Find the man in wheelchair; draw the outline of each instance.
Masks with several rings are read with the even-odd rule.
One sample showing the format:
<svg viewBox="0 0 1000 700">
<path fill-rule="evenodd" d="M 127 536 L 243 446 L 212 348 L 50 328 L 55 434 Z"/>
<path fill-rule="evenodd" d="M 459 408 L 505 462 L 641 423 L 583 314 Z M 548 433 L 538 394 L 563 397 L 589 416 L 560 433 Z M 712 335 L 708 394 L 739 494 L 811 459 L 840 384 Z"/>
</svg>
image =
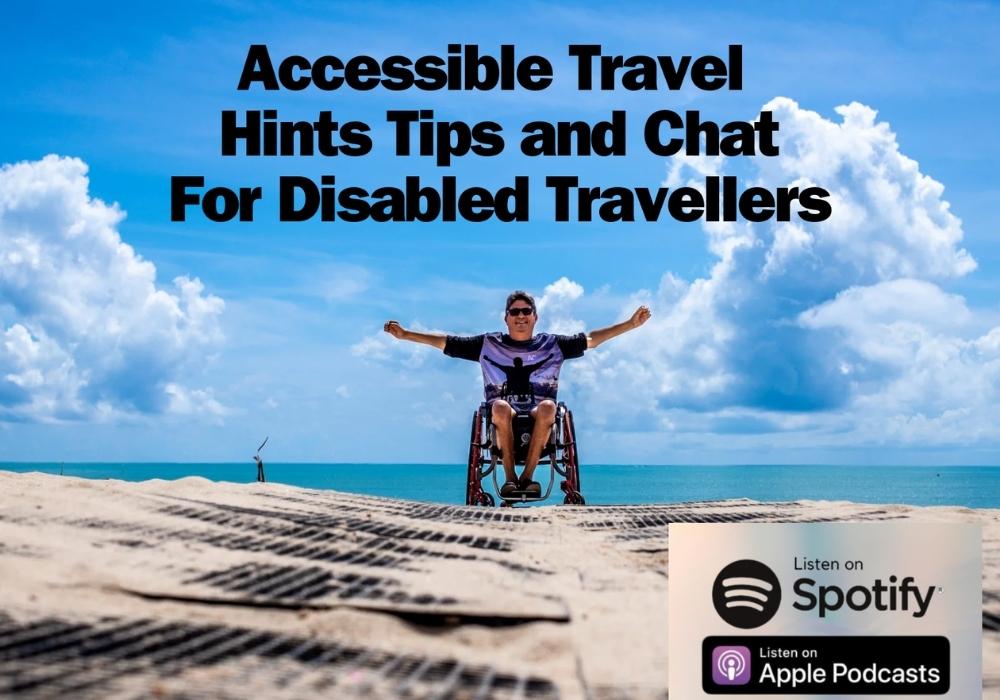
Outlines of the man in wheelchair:
<svg viewBox="0 0 1000 700">
<path fill-rule="evenodd" d="M 574 335 L 535 334 L 534 329 L 538 319 L 535 300 L 528 292 L 517 290 L 508 296 L 505 309 L 506 334 L 497 332 L 466 337 L 406 330 L 394 319 L 385 323 L 384 330 L 395 338 L 430 345 L 453 357 L 478 362 L 482 369 L 486 402 L 502 459 L 505 481 L 500 490 L 501 498 L 510 499 L 522 494 L 537 501 L 542 487 L 532 478 L 557 416 L 556 396 L 562 361 L 581 357 L 584 352 L 645 323 L 652 315 L 646 306 L 641 306 L 625 321 L 608 327 Z M 515 417 L 527 414 L 534 420 L 521 475 L 516 474 Z"/>
</svg>

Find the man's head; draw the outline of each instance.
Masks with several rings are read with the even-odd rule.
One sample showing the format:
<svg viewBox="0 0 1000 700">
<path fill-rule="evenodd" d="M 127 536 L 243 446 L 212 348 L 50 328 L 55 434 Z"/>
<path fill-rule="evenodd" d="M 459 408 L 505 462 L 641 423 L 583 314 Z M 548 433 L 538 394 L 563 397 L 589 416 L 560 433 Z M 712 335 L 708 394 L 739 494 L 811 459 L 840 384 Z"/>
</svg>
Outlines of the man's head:
<svg viewBox="0 0 1000 700">
<path fill-rule="evenodd" d="M 534 298 L 525 291 L 517 290 L 509 295 L 506 302 L 505 319 L 510 337 L 516 340 L 530 340 L 534 334 L 534 328 L 537 321 L 536 307 Z"/>
</svg>

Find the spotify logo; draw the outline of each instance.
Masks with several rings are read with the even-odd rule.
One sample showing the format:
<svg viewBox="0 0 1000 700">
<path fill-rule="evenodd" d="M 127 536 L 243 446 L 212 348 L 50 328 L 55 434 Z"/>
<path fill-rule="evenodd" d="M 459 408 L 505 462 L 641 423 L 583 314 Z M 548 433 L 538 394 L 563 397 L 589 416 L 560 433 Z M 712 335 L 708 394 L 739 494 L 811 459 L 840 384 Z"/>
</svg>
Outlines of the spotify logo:
<svg viewBox="0 0 1000 700">
<path fill-rule="evenodd" d="M 758 627 L 769 621 L 777 611 L 781 598 L 780 584 L 774 572 L 766 565 L 755 560 L 745 559 L 736 561 L 724 567 L 715 580 L 712 593 L 715 608 L 722 619 L 731 625 L 743 629 L 750 629 Z"/>
</svg>

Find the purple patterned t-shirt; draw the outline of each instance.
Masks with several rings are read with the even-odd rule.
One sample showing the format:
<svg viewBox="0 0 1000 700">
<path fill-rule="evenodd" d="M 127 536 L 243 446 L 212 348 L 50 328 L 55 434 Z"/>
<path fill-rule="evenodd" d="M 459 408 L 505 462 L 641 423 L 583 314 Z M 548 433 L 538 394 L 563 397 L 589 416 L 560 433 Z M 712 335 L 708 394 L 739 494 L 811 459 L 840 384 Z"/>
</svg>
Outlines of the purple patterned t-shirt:
<svg viewBox="0 0 1000 700">
<path fill-rule="evenodd" d="M 450 356 L 479 362 L 483 373 L 485 397 L 487 401 L 503 398 L 518 403 L 537 403 L 545 399 L 556 400 L 559 373 L 564 360 L 582 357 L 588 343 L 584 333 L 570 336 L 541 333 L 526 341 L 516 341 L 508 335 L 497 332 L 469 337 L 447 336 L 444 352 Z"/>
</svg>

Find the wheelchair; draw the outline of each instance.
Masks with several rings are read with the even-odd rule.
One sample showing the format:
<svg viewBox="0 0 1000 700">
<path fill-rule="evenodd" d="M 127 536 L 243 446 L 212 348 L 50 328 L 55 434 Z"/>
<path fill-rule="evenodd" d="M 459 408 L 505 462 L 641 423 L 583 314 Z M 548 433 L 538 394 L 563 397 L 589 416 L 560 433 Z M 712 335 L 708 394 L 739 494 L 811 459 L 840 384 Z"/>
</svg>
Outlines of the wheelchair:
<svg viewBox="0 0 1000 700">
<path fill-rule="evenodd" d="M 472 506 L 495 506 L 494 492 L 501 501 L 501 506 L 543 501 L 550 497 L 557 473 L 561 478 L 560 488 L 564 493 L 564 504 L 586 505 L 581 490 L 578 456 L 572 414 L 563 402 L 559 402 L 549 438 L 542 451 L 538 464 L 539 469 L 548 464 L 550 469 L 547 487 L 536 497 L 519 492 L 509 497 L 501 497 L 497 474 L 503 475 L 502 454 L 497 441 L 489 404 L 483 402 L 473 414 L 467 477 L 466 504 Z M 528 413 L 519 410 L 513 421 L 513 429 L 516 465 L 524 465 L 534 421 Z M 492 475 L 493 494 L 483 488 L 483 480 Z M 518 410 L 517 401 L 511 404 Z"/>
</svg>

